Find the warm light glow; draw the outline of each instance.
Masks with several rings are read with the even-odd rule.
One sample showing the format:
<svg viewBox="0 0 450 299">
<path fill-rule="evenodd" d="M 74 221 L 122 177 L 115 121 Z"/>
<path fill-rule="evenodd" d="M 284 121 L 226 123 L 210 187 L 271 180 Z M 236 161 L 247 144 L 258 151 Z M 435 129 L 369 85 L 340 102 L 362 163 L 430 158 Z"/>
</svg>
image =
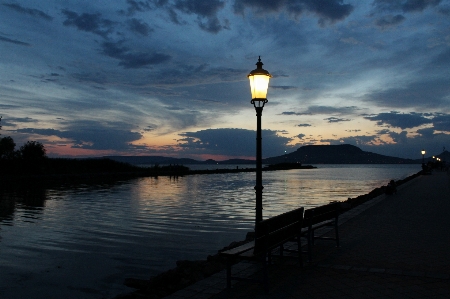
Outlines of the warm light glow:
<svg viewBox="0 0 450 299">
<path fill-rule="evenodd" d="M 422 150 L 421 153 L 423 155 L 425 155 L 426 151 L 424 150 Z"/>
<path fill-rule="evenodd" d="M 250 84 L 252 99 L 266 99 L 270 76 L 269 74 L 256 74 L 252 75 L 252 74 L 248 76 L 248 77 L 250 81 Z"/>
<path fill-rule="evenodd" d="M 257 68 L 251 72 L 248 76 L 250 82 L 250 86 L 252 98 L 252 103 L 257 107 L 263 107 L 267 100 L 267 93 L 269 82 L 271 76 L 268 71 L 262 68 L 263 64 L 261 61 L 260 56 L 257 63 L 256 62 Z"/>
</svg>

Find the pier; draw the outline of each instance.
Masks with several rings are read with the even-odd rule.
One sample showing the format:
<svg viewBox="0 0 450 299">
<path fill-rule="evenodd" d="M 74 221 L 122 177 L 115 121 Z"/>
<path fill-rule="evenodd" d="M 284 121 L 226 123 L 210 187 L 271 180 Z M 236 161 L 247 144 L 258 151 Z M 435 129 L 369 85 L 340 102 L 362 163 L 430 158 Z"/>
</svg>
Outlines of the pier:
<svg viewBox="0 0 450 299">
<path fill-rule="evenodd" d="M 341 245 L 338 249 L 327 242 L 317 241 L 314 249 L 315 255 L 312 262 L 304 264 L 303 269 L 296 264 L 295 259 L 286 259 L 272 264 L 270 272 L 270 290 L 266 293 L 261 285 L 244 282 L 235 282 L 231 289 L 226 289 L 225 271 L 223 271 L 166 297 L 170 299 L 199 298 L 223 299 L 228 298 L 378 298 L 450 298 L 450 176 L 445 172 L 434 171 L 432 175 L 422 175 L 400 186 L 397 193 L 392 195 L 381 195 L 340 215 L 340 231 Z M 232 269 L 248 276 L 257 275 L 257 266 L 249 263 L 241 263 Z"/>
</svg>

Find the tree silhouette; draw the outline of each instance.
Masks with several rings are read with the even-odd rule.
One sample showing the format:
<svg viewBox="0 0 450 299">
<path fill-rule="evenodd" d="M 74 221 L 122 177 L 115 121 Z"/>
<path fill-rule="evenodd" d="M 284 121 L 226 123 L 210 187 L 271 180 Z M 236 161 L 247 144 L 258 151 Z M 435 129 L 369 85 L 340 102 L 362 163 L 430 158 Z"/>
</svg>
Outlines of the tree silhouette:
<svg viewBox="0 0 450 299">
<path fill-rule="evenodd" d="M 16 145 L 14 141 L 10 136 L 6 137 L 0 138 L 0 159 L 11 159 L 15 157 L 15 152 L 14 150 Z"/>
<path fill-rule="evenodd" d="M 39 142 L 35 141 L 28 141 L 22 146 L 20 148 L 19 152 L 22 159 L 29 161 L 37 161 L 42 160 L 47 157 L 46 156 L 46 149 L 45 149 L 43 144 Z"/>
</svg>

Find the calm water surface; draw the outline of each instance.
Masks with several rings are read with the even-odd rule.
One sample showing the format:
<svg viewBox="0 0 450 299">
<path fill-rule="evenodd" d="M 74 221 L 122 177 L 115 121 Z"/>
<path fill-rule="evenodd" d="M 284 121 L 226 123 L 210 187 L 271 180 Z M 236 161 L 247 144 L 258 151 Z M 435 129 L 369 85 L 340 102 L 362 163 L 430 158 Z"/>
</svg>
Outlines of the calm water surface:
<svg viewBox="0 0 450 299">
<path fill-rule="evenodd" d="M 252 230 L 254 221 L 255 173 L 237 173 L 231 174 L 197 175 L 174 178 L 165 177 L 136 179 L 111 185 L 81 186 L 70 189 L 44 189 L 20 190 L 0 193 L 0 298 L 110 298 L 120 293 L 132 290 L 122 286 L 125 277 L 146 278 L 174 267 L 177 260 L 188 259 L 203 259 L 235 240 L 242 240 L 247 232 Z M 387 183 L 391 179 L 401 179 L 418 172 L 421 165 L 319 165 L 317 169 L 264 172 L 263 215 L 267 218 L 301 206 L 310 207 L 337 200 L 342 201 L 368 192 Z"/>
</svg>

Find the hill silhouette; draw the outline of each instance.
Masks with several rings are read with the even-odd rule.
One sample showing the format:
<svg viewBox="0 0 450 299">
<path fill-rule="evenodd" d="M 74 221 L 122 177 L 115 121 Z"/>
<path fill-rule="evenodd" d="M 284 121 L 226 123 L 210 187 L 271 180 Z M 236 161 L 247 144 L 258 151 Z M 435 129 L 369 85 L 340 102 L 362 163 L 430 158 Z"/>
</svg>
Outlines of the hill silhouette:
<svg viewBox="0 0 450 299">
<path fill-rule="evenodd" d="M 421 159 L 417 160 L 398 158 L 364 151 L 356 146 L 346 144 L 341 145 L 309 145 L 300 147 L 294 152 L 280 156 L 263 159 L 263 164 L 295 163 L 308 164 L 414 164 L 421 163 Z M 217 161 L 210 159 L 204 161 L 200 161 L 192 159 L 157 156 L 108 156 L 107 158 L 117 161 L 124 162 L 136 165 L 143 164 L 176 164 L 180 165 L 199 164 L 254 164 L 256 160 L 233 159 L 222 161 Z"/>
<path fill-rule="evenodd" d="M 264 159 L 262 163 L 269 164 L 273 164 L 286 162 L 291 163 L 314 164 L 415 164 L 419 162 L 417 160 L 398 158 L 364 151 L 355 146 L 347 144 L 341 145 L 311 145 L 303 146 L 296 150 L 295 152 L 276 157 Z"/>
</svg>

